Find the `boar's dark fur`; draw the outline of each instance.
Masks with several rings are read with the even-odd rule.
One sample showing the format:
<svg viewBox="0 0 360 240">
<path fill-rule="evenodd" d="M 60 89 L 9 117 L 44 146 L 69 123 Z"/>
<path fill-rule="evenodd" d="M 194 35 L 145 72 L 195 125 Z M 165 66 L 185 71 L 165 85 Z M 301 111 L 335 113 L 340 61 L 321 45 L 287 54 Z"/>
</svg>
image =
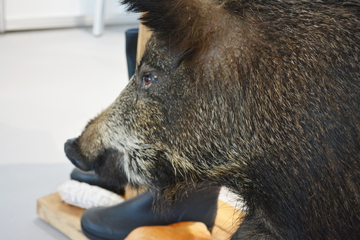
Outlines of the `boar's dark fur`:
<svg viewBox="0 0 360 240">
<path fill-rule="evenodd" d="M 277 0 L 123 0 L 130 10 L 144 13 L 142 22 L 154 31 L 143 57 L 131 81 L 112 105 L 90 122 L 73 146 L 76 152 L 75 164 L 84 169 L 94 169 L 101 176 L 115 180 L 123 171 L 133 186 L 157 189 L 162 196 L 171 196 L 184 188 L 204 182 L 209 182 L 229 187 L 244 200 L 247 210 L 243 221 L 232 239 L 360 239 L 360 21 L 360 1 Z"/>
</svg>

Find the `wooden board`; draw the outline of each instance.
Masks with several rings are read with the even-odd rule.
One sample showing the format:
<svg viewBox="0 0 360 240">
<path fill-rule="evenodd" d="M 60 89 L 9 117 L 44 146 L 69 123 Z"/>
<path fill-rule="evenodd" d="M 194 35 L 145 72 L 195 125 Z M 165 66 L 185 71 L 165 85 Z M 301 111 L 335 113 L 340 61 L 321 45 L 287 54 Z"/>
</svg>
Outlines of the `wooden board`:
<svg viewBox="0 0 360 240">
<path fill-rule="evenodd" d="M 74 206 L 69 205 L 62 201 L 57 193 L 54 193 L 41 198 L 37 202 L 37 213 L 40 218 L 60 231 L 73 240 L 89 240 L 82 233 L 80 223 L 81 216 L 85 210 Z M 219 200 L 219 208 L 215 223 L 215 226 L 212 232 L 212 236 L 214 240 L 222 240 L 229 239 L 236 229 L 239 223 L 239 220 L 243 214 L 231 206 Z"/>
<path fill-rule="evenodd" d="M 40 218 L 54 227 L 63 233 L 70 238 L 74 240 L 89 240 L 82 233 L 80 224 L 80 220 L 83 213 L 84 209 L 69 205 L 62 201 L 58 193 L 54 193 L 47 196 L 41 198 L 37 200 L 37 213 Z"/>
<path fill-rule="evenodd" d="M 147 27 L 141 24 L 140 24 L 139 28 L 139 32 L 137 46 L 137 54 L 136 58 L 137 64 L 139 64 L 142 56 L 145 49 L 146 44 L 152 33 Z"/>
</svg>

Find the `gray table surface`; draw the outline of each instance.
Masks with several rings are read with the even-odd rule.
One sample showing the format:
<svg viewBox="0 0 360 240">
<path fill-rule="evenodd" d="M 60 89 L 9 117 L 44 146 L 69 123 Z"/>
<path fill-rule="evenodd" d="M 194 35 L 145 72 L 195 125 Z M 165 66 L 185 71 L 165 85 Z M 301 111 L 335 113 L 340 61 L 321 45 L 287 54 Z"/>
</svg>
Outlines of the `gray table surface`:
<svg viewBox="0 0 360 240">
<path fill-rule="evenodd" d="M 0 165 L 0 239 L 8 240 L 49 240 L 53 239 L 62 240 L 69 240 L 69 238 L 39 218 L 36 213 L 36 200 L 51 193 L 56 192 L 59 185 L 70 179 L 70 173 L 73 168 L 71 163 L 65 164 L 24 164 Z"/>
</svg>

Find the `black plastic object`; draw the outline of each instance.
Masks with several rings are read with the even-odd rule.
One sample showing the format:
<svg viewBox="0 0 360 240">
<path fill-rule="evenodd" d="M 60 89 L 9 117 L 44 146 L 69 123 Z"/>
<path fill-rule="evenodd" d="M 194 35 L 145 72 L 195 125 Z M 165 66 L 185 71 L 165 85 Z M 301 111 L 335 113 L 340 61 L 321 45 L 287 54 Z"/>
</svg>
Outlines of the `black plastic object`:
<svg viewBox="0 0 360 240">
<path fill-rule="evenodd" d="M 130 29 L 125 32 L 126 42 L 126 52 L 128 71 L 129 79 L 132 77 L 135 72 L 136 66 L 136 59 L 137 47 L 138 35 L 139 29 L 137 28 L 133 29 Z"/>
<path fill-rule="evenodd" d="M 220 187 L 210 187 L 193 190 L 191 191 L 164 213 L 158 212 L 153 210 L 153 196 L 146 192 L 127 200 L 120 204 L 109 207 L 97 207 L 86 210 L 83 215 L 81 221 L 82 232 L 89 238 L 93 240 L 123 240 L 133 229 L 142 226 L 167 225 L 183 221 L 190 221 L 203 222 L 211 232 L 214 225 L 217 209 L 217 204 Z"/>
</svg>

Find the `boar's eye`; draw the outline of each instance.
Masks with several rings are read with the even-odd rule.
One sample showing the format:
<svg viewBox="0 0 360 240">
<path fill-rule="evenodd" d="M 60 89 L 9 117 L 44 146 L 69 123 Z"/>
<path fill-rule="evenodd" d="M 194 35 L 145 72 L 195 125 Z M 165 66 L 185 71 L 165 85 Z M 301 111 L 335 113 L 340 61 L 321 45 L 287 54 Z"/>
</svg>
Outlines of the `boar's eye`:
<svg viewBox="0 0 360 240">
<path fill-rule="evenodd" d="M 145 87 L 146 88 L 150 87 L 152 83 L 156 82 L 158 78 L 157 77 L 157 76 L 151 73 L 144 73 L 142 79 L 142 81 Z"/>
</svg>

